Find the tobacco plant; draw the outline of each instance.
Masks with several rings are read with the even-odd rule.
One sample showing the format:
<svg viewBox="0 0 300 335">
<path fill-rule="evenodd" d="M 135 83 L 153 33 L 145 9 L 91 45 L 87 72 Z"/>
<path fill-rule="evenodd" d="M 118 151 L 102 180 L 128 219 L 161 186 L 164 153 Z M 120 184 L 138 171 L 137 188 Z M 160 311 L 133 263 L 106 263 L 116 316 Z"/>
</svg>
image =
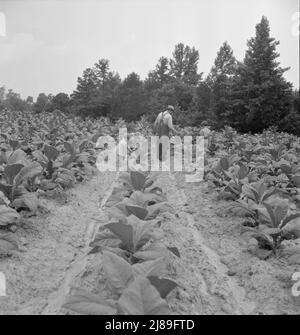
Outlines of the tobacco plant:
<svg viewBox="0 0 300 335">
<path fill-rule="evenodd" d="M 283 240 L 292 238 L 292 232 L 286 233 L 284 229 L 289 222 L 300 217 L 300 213 L 296 213 L 290 214 L 289 211 L 288 206 L 277 205 L 273 206 L 267 203 L 263 203 L 267 211 L 266 221 L 266 225 L 262 225 L 257 233 L 253 234 L 253 236 L 258 242 L 259 248 L 264 249 L 270 250 L 270 256 L 273 252 L 275 254 L 280 247 Z"/>
<path fill-rule="evenodd" d="M 108 315 L 162 315 L 170 313 L 169 308 L 165 300 L 166 296 L 178 285 L 172 280 L 161 276 L 165 274 L 165 265 L 162 259 L 159 259 L 131 265 L 122 258 L 115 254 L 108 251 L 104 251 L 102 259 L 104 273 L 107 279 L 107 284 L 116 299 L 109 299 L 104 297 L 99 294 L 95 295 L 80 289 L 75 289 L 75 291 L 69 295 L 63 307 L 74 311 L 81 314 Z"/>
</svg>

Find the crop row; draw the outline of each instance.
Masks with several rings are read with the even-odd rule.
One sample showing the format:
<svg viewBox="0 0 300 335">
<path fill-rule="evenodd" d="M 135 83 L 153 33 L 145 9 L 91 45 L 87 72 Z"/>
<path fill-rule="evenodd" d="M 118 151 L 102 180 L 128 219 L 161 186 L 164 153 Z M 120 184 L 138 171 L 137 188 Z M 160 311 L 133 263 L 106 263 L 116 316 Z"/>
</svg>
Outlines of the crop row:
<svg viewBox="0 0 300 335">
<path fill-rule="evenodd" d="M 37 215 L 40 208 L 39 197 L 64 197 L 65 190 L 73 186 L 76 182 L 80 182 L 92 175 L 96 169 L 95 165 L 97 153 L 95 146 L 98 137 L 102 134 L 115 134 L 119 128 L 105 119 L 100 119 L 97 123 L 90 120 L 84 121 L 80 118 L 64 115 L 58 111 L 52 114 L 41 114 L 37 115 L 25 113 L 2 112 L 0 118 L 0 255 L 9 254 L 18 249 L 18 242 L 12 233 L 27 223 L 31 216 Z"/>
<path fill-rule="evenodd" d="M 269 132 L 254 136 L 248 135 L 239 135 L 231 129 L 228 129 L 214 139 L 214 153 L 215 157 L 207 164 L 206 179 L 218 189 L 218 198 L 233 201 L 228 208 L 233 212 L 246 218 L 242 224 L 253 231 L 253 236 L 258 242 L 257 256 L 265 259 L 273 255 L 279 255 L 282 241 L 300 238 L 300 225 L 295 222 L 300 216 L 300 143 L 299 138 L 284 133 L 280 134 Z"/>
<path fill-rule="evenodd" d="M 102 270 L 105 276 L 110 295 L 108 297 L 101 293 L 96 295 L 81 289 L 74 289 L 67 298 L 64 307 L 81 314 L 146 315 L 170 314 L 170 310 L 165 299 L 170 292 L 177 286 L 176 282 L 167 277 L 167 267 L 172 257 L 180 257 L 178 249 L 173 246 L 167 246 L 163 243 L 164 233 L 160 225 L 159 214 L 166 211 L 173 212 L 173 208 L 168 204 L 167 200 L 160 187 L 154 185 L 155 175 L 147 174 L 136 171 L 120 174 L 118 186 L 114 188 L 111 196 L 106 203 L 108 218 L 109 222 L 100 228 L 95 240 L 91 244 L 91 254 L 96 254 L 101 258 Z"/>
</svg>

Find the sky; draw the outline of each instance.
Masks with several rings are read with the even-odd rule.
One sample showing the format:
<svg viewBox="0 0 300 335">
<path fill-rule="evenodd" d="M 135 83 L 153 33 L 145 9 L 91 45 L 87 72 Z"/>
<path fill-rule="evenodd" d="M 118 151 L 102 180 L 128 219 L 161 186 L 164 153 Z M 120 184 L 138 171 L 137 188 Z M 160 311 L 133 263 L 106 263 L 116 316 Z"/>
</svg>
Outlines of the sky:
<svg viewBox="0 0 300 335">
<path fill-rule="evenodd" d="M 280 54 L 281 67 L 291 67 L 285 74 L 286 79 L 292 82 L 295 87 L 299 87 L 299 36 L 292 31 L 299 31 L 296 14 L 299 10 L 299 0 L 144 0 L 26 0 L 0 0 L 0 86 L 4 85 L 21 94 L 23 98 L 30 96 L 36 97 L 41 92 L 56 94 L 60 92 L 72 93 L 76 88 L 77 79 L 87 67 L 92 67 L 95 62 L 101 58 L 109 59 L 111 70 L 118 72 L 122 78 L 134 71 L 144 79 L 150 70 L 154 69 L 160 56 L 171 57 L 176 44 L 181 42 L 197 49 L 200 55 L 198 66 L 199 71 L 207 75 L 212 66 L 218 50 L 224 41 L 228 41 L 233 49 L 235 57 L 242 61 L 245 54 L 247 40 L 255 35 L 255 26 L 264 14 L 270 21 L 271 35 L 281 42 L 277 49 Z"/>
</svg>

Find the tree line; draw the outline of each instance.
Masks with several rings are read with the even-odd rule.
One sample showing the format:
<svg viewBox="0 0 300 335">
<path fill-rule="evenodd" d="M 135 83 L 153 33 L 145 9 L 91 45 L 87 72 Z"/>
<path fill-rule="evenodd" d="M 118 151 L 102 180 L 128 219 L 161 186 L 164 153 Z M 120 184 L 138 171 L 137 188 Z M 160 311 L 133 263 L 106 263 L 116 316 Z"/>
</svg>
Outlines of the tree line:
<svg viewBox="0 0 300 335">
<path fill-rule="evenodd" d="M 175 106 L 175 122 L 183 126 L 199 126 L 204 119 L 217 129 L 227 125 L 231 126 L 242 132 L 259 132 L 269 127 L 276 127 L 280 130 L 286 131 L 300 135 L 299 89 L 295 90 L 283 75 L 289 68 L 281 68 L 278 59 L 279 55 L 275 48 L 280 43 L 270 36 L 270 30 L 269 23 L 266 17 L 262 17 L 261 21 L 257 24 L 255 36 L 247 40 L 247 48 L 243 62 L 239 61 L 234 57 L 233 51 L 227 41 L 220 47 L 213 65 L 208 75 L 204 78 L 202 73 L 198 71 L 199 51 L 192 47 L 179 43 L 175 47 L 171 58 L 161 57 L 154 68 L 143 81 L 135 71 L 122 80 L 117 72 L 111 71 L 108 59 L 101 59 L 91 67 L 84 70 L 82 76 L 78 78 L 76 90 L 72 94 L 60 93 L 54 96 L 41 93 L 34 103 L 32 97 L 22 100 L 19 95 L 10 90 L 6 93 L 4 87 L 0 88 L 0 109 L 5 108 L 19 110 L 30 110 L 38 113 L 43 111 L 50 112 L 57 109 L 67 113 L 75 113 L 84 117 L 90 116 L 95 117 L 105 116 L 114 119 L 122 118 L 128 121 L 138 120 L 141 116 L 145 116 L 151 120 L 170 103 Z"/>
</svg>

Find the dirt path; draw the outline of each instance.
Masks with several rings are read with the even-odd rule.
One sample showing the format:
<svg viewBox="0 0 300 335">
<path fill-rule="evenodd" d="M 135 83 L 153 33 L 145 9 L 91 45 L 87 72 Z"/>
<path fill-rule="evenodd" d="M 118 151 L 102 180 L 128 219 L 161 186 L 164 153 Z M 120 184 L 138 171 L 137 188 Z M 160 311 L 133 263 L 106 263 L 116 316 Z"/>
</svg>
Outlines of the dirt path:
<svg viewBox="0 0 300 335">
<path fill-rule="evenodd" d="M 24 251 L 10 258 L 0 259 L 0 271 L 6 275 L 7 281 L 7 297 L 0 297 L 0 314 L 57 314 L 73 278 L 84 268 L 85 256 L 89 244 L 101 218 L 99 206 L 111 188 L 115 177 L 115 173 L 98 174 L 86 184 L 79 185 L 67 192 L 67 202 L 62 205 L 53 200 L 41 199 L 41 203 L 50 213 L 34 218 L 31 225 L 17 232 L 17 238 L 23 242 Z"/>
<path fill-rule="evenodd" d="M 168 302 L 174 314 L 300 314 L 300 299 L 291 297 L 291 279 L 292 273 L 299 270 L 298 266 L 290 266 L 281 260 L 261 261 L 249 252 L 249 236 L 243 233 L 240 219 L 230 216 L 226 216 L 225 203 L 215 201 L 215 195 L 204 182 L 199 185 L 186 183 L 182 174 L 160 173 L 157 184 L 162 187 L 175 211 L 175 215 L 166 213 L 161 217 L 162 227 L 166 233 L 165 245 L 177 247 L 182 255 L 180 259 L 173 259 L 170 265 L 169 273 L 180 285 L 169 297 Z M 50 214 L 34 219 L 33 224 L 26 230 L 20 230 L 18 234 L 27 250 L 19 255 L 0 261 L 0 270 L 6 274 L 8 285 L 8 296 L 0 299 L 0 314 L 63 314 L 70 313 L 60 308 L 72 285 L 79 286 L 95 293 L 105 290 L 105 281 L 101 274 L 101 254 L 86 256 L 89 244 L 98 227 L 106 222 L 105 212 L 102 208 L 114 184 L 116 173 L 99 174 L 90 181 L 71 190 L 66 204 L 60 205 L 51 200 L 42 200 Z"/>
<path fill-rule="evenodd" d="M 190 183 L 186 184 L 183 175 L 179 174 L 174 175 L 166 173 L 160 176 L 158 183 L 162 185 L 172 206 L 176 209 L 176 216 L 169 220 L 163 225 L 168 237 L 168 243 L 178 247 L 181 254 L 181 258 L 174 267 L 176 274 L 175 278 L 180 286 L 177 294 L 170 298 L 169 302 L 174 312 L 181 314 L 250 314 L 255 307 L 254 302 L 246 298 L 245 290 L 239 286 L 235 279 L 227 276 L 227 267 L 221 263 L 220 259 L 217 253 L 207 245 L 198 227 L 191 210 L 191 203 L 186 194 L 187 189 L 191 187 Z M 197 198 L 202 195 L 198 194 Z"/>
</svg>

